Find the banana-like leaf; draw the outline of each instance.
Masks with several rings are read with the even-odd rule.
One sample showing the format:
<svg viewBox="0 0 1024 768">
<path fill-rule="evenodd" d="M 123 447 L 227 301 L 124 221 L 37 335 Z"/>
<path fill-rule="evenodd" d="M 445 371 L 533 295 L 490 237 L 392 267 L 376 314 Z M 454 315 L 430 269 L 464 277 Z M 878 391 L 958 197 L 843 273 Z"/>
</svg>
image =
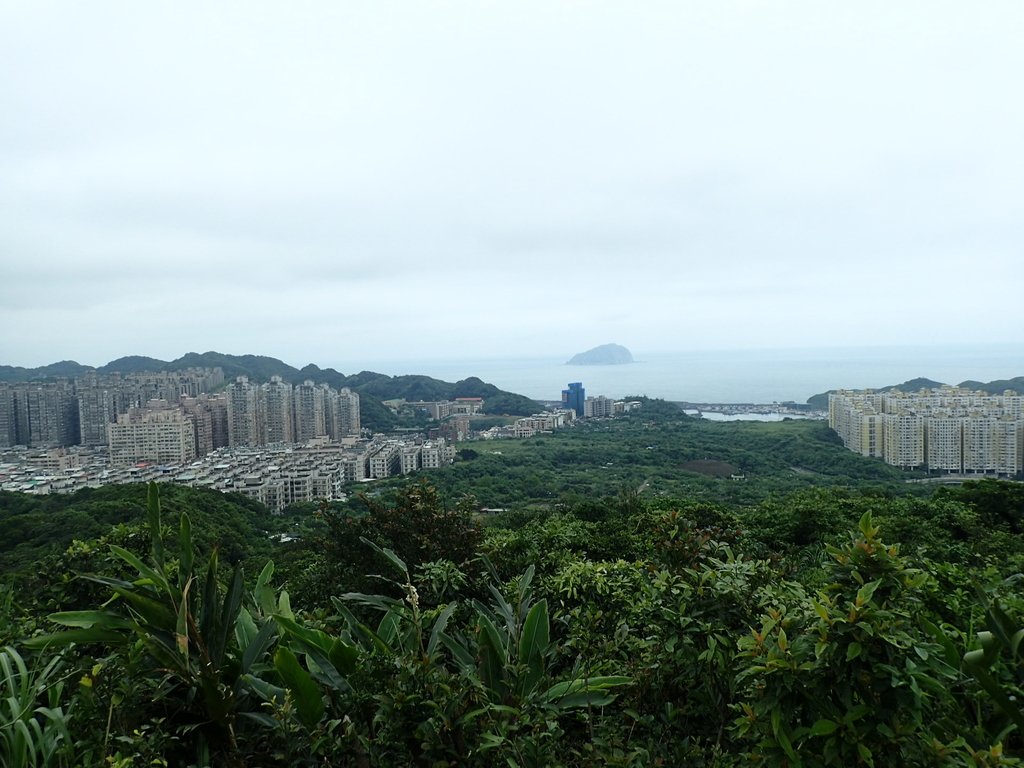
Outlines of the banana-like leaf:
<svg viewBox="0 0 1024 768">
<path fill-rule="evenodd" d="M 488 606 L 476 599 L 473 599 L 471 603 L 478 615 L 486 617 L 497 629 L 498 625 L 507 627 L 507 624 L 499 620 L 499 616 Z"/>
<path fill-rule="evenodd" d="M 970 672 L 1006 717 L 1018 728 L 1020 732 L 1024 733 L 1024 712 L 1018 707 L 1017 702 L 1010 699 L 1002 688 L 992 677 L 985 668 L 978 666 L 972 666 L 968 663 Z"/>
<path fill-rule="evenodd" d="M 128 636 L 115 630 L 93 627 L 76 629 L 36 636 L 32 637 L 21 643 L 24 647 L 34 650 L 63 647 L 75 643 L 81 644 L 90 643 L 102 643 L 108 645 L 116 645 L 128 642 Z"/>
<path fill-rule="evenodd" d="M 376 632 L 365 624 L 359 621 L 343 602 L 336 597 L 331 597 L 338 614 L 345 620 L 351 638 L 360 644 L 365 651 L 390 654 L 390 647 L 378 636 Z"/>
<path fill-rule="evenodd" d="M 458 607 L 457 603 L 453 603 L 445 607 L 435 620 L 427 646 L 427 657 L 433 658 L 442 634 L 453 614 Z"/>
<path fill-rule="evenodd" d="M 303 627 L 292 620 L 275 615 L 274 619 L 284 629 L 290 644 L 306 655 L 311 664 L 310 672 L 325 685 L 337 690 L 346 692 L 351 690 L 351 686 L 335 665 L 332 654 L 347 666 L 350 655 L 345 648 L 335 647 L 336 641 L 324 632 Z"/>
<path fill-rule="evenodd" d="M 179 575 L 179 587 L 184 590 L 186 583 L 191 579 L 194 559 L 194 551 L 191 533 L 191 526 L 189 516 L 183 511 L 180 518 L 179 534 L 180 552 Z"/>
<path fill-rule="evenodd" d="M 372 541 L 364 537 L 360 537 L 361 541 L 379 554 L 383 556 L 388 560 L 408 579 L 409 573 L 406 563 L 392 550 L 388 548 L 383 548 Z"/>
<path fill-rule="evenodd" d="M 158 485 L 150 481 L 147 492 L 147 510 L 151 539 L 152 554 L 154 562 L 158 568 L 162 570 L 164 566 L 164 550 L 163 545 L 161 515 Z"/>
<path fill-rule="evenodd" d="M 102 629 L 129 629 L 135 626 L 133 622 L 119 614 L 110 611 L 96 610 L 81 610 L 52 613 L 47 617 L 53 622 L 71 627 L 90 628 L 96 626 Z"/>
<path fill-rule="evenodd" d="M 252 639 L 244 645 L 239 645 L 243 650 L 241 666 L 241 671 L 244 675 L 249 672 L 254 664 L 273 646 L 277 639 L 277 628 L 274 622 L 267 620 Z"/>
<path fill-rule="evenodd" d="M 278 599 L 277 613 L 288 618 L 294 618 L 294 614 L 291 607 L 289 593 L 283 589 L 279 594 Z"/>
<path fill-rule="evenodd" d="M 268 561 L 265 565 L 258 577 L 253 590 L 253 599 L 255 604 L 263 614 L 268 616 L 275 612 L 276 608 L 274 591 L 270 586 L 270 581 L 274 572 L 275 568 L 273 561 Z"/>
<path fill-rule="evenodd" d="M 400 635 L 401 613 L 397 610 L 388 610 L 382 619 L 377 629 L 377 634 L 392 652 L 401 649 L 401 645 L 399 642 Z"/>
<path fill-rule="evenodd" d="M 542 699 L 556 705 L 562 700 L 582 693 L 597 692 L 604 692 L 611 688 L 629 684 L 633 682 L 631 678 L 623 676 L 596 676 L 587 678 L 577 678 L 572 680 L 559 682 L 555 684 L 542 694 Z"/>
<path fill-rule="evenodd" d="M 219 568 L 219 559 L 216 547 L 210 554 L 202 598 L 201 606 L 198 617 L 199 630 L 203 638 L 211 638 L 216 634 L 219 615 L 217 595 L 218 595 L 218 581 L 217 576 Z"/>
<path fill-rule="evenodd" d="M 468 649 L 445 632 L 440 635 L 440 642 L 451 652 L 453 657 L 464 673 L 470 673 L 476 671 L 476 659 Z"/>
<path fill-rule="evenodd" d="M 503 619 L 509 636 L 514 637 L 516 633 L 517 629 L 518 618 L 515 611 L 511 605 L 502 594 L 500 590 L 492 584 L 487 586 L 495 600 L 497 608 L 497 615 Z"/>
<path fill-rule="evenodd" d="M 324 715 L 325 707 L 320 690 L 310 675 L 302 668 L 294 654 L 286 646 L 279 646 L 274 657 L 275 667 L 288 689 L 292 694 L 300 721 L 308 729 L 313 729 Z"/>
<path fill-rule="evenodd" d="M 506 664 L 508 660 L 505 646 L 494 624 L 484 615 L 478 615 L 479 677 L 491 693 L 493 701 L 500 702 L 505 699 L 509 691 L 509 687 L 506 681 Z"/>
<path fill-rule="evenodd" d="M 222 664 L 227 650 L 229 640 L 239 613 L 244 593 L 244 576 L 242 571 L 241 562 L 235 567 L 231 584 L 222 604 L 216 634 L 211 638 L 204 638 L 211 658 L 218 667 Z"/>
<path fill-rule="evenodd" d="M 272 684 L 260 678 L 250 674 L 245 674 L 240 676 L 240 682 L 253 691 L 265 701 L 272 702 L 279 706 L 284 703 L 286 695 L 286 689 Z"/>
<path fill-rule="evenodd" d="M 176 625 L 177 619 L 176 613 L 152 590 L 137 588 L 133 585 L 119 580 L 90 576 L 88 580 L 108 586 L 117 594 L 140 619 L 143 623 L 149 627 L 173 631 Z"/>
<path fill-rule="evenodd" d="M 535 573 L 535 566 L 530 564 L 519 579 L 518 584 L 519 601 L 518 610 L 520 618 L 524 617 L 531 600 L 532 593 L 531 586 Z"/>
<path fill-rule="evenodd" d="M 922 626 L 935 641 L 940 645 L 945 663 L 954 669 L 958 669 L 961 661 L 960 655 L 956 647 L 945 631 L 933 623 L 926 619 L 922 618 L 920 622 Z"/>
<path fill-rule="evenodd" d="M 519 663 L 526 668 L 520 680 L 520 697 L 526 697 L 533 691 L 544 676 L 545 666 L 545 655 L 550 645 L 549 626 L 549 619 L 546 600 L 541 600 L 532 606 L 523 626 L 519 647 Z"/>
<path fill-rule="evenodd" d="M 329 652 L 334 638 L 322 631 L 302 626 L 294 620 L 286 617 L 275 615 L 274 619 L 290 637 L 298 638 L 309 645 L 317 648 L 325 653 Z"/>
<path fill-rule="evenodd" d="M 359 655 L 359 651 L 357 647 L 344 641 L 336 637 L 331 647 L 329 654 L 329 659 L 336 669 L 344 675 L 352 675 L 356 670 L 356 665 Z"/>
<path fill-rule="evenodd" d="M 259 631 L 259 630 L 250 612 L 245 607 L 241 607 L 234 629 L 236 645 L 243 651 L 251 645 Z"/>
<path fill-rule="evenodd" d="M 604 691 L 586 691 L 578 693 L 569 694 L 552 703 L 557 707 L 564 710 L 591 707 L 601 707 L 606 706 L 614 701 L 616 697 L 615 694 Z"/>
<path fill-rule="evenodd" d="M 178 612 L 175 632 L 178 651 L 184 659 L 185 666 L 187 667 L 189 662 L 189 648 L 190 644 L 189 631 L 189 605 L 188 594 L 193 582 L 191 579 L 185 585 L 182 594 L 182 598 L 178 607 Z"/>
<path fill-rule="evenodd" d="M 342 597 L 342 599 L 360 603 L 378 609 L 385 613 L 396 608 L 401 608 L 405 605 L 403 601 L 393 598 L 381 595 L 373 595 L 361 593 L 345 593 Z"/>
<path fill-rule="evenodd" d="M 164 574 L 148 565 L 133 553 L 126 549 L 117 545 L 110 545 L 111 552 L 119 557 L 138 571 L 141 579 L 147 580 L 162 591 L 166 593 L 171 593 L 170 586 Z"/>
</svg>

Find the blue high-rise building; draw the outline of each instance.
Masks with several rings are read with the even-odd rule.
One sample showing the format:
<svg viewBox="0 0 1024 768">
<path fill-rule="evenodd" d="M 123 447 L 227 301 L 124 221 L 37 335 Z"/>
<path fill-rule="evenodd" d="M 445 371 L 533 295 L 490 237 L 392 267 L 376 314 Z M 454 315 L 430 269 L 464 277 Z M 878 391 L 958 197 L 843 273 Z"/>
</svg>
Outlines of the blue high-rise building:
<svg viewBox="0 0 1024 768">
<path fill-rule="evenodd" d="M 576 414 L 577 418 L 583 418 L 584 414 L 585 391 L 581 382 L 569 383 L 567 389 L 562 390 L 562 399 L 563 407 L 568 410 L 573 410 Z"/>
</svg>

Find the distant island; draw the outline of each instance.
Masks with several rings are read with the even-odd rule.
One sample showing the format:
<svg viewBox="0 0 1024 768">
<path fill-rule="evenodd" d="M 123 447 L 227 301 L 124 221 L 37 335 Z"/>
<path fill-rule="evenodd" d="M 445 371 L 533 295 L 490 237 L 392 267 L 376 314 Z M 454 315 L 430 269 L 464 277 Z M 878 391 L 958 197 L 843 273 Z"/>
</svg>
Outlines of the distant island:
<svg viewBox="0 0 1024 768">
<path fill-rule="evenodd" d="M 587 351 L 575 355 L 568 361 L 566 365 L 616 365 L 633 363 L 634 359 L 630 351 L 623 346 L 612 343 L 598 346 Z"/>
</svg>

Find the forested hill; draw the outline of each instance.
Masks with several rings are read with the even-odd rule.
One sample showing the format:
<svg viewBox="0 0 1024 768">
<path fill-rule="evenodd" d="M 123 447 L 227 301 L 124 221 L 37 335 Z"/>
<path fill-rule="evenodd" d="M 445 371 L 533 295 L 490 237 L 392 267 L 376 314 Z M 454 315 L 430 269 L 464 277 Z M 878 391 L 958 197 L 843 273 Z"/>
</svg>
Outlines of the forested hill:
<svg viewBox="0 0 1024 768">
<path fill-rule="evenodd" d="M 253 355 L 232 355 L 215 352 L 197 353 L 191 352 L 171 362 L 140 356 L 122 357 L 98 368 L 82 365 L 71 360 L 33 369 L 0 365 L 0 381 L 19 382 L 79 376 L 94 370 L 100 374 L 182 370 L 192 367 L 221 367 L 228 381 L 243 374 L 259 384 L 279 375 L 285 381 L 296 385 L 308 379 L 337 388 L 346 387 L 359 393 L 363 400 L 363 425 L 376 429 L 387 429 L 393 426 L 393 419 L 379 401 L 395 399 L 415 400 L 446 400 L 461 397 L 480 397 L 485 399 L 484 411 L 492 414 L 529 415 L 542 409 L 536 402 L 524 396 L 502 390 L 474 376 L 452 383 L 420 375 L 391 376 L 367 370 L 347 376 L 331 368 L 323 369 L 312 363 L 300 369 L 272 357 Z"/>
<path fill-rule="evenodd" d="M 973 390 L 982 391 L 991 394 L 1001 394 L 1008 390 L 1013 391 L 1019 394 L 1024 394 L 1024 375 L 1009 379 L 995 380 L 987 383 L 971 380 L 961 382 L 957 386 Z M 878 392 L 894 389 L 904 392 L 916 392 L 922 389 L 936 388 L 944 386 L 944 382 L 938 382 L 927 378 L 919 377 L 902 383 L 873 389 Z M 811 396 L 806 403 L 823 409 L 828 407 L 828 395 L 839 390 L 829 390 L 829 391 Z"/>
<path fill-rule="evenodd" d="M 82 489 L 73 494 L 29 495 L 0 490 L 0 574 L 26 570 L 41 559 L 63 552 L 75 540 L 83 541 L 111 535 L 117 526 L 123 526 L 124 536 L 139 535 L 146 522 L 147 489 L 142 483 Z M 160 490 L 165 523 L 177 530 L 179 513 L 186 509 L 196 530 L 195 538 L 201 551 L 208 552 L 216 546 L 222 558 L 230 562 L 257 556 L 267 557 L 271 550 L 270 534 L 283 530 L 281 519 L 271 515 L 265 506 L 240 494 L 226 494 L 216 491 L 168 484 Z"/>
</svg>

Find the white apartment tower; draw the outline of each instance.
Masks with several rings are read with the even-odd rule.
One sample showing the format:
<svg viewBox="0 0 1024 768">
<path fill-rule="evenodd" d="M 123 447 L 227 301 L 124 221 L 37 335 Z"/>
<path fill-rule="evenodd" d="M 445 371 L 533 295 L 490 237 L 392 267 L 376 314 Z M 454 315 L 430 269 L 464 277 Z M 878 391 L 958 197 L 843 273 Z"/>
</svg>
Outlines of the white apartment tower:
<svg viewBox="0 0 1024 768">
<path fill-rule="evenodd" d="M 312 380 L 307 380 L 295 387 L 294 396 L 294 429 L 296 442 L 303 442 L 327 435 L 326 420 L 326 396 L 328 387 L 315 385 Z"/>
<path fill-rule="evenodd" d="M 295 443 L 293 391 L 292 385 L 283 381 L 280 376 L 273 376 L 270 382 L 263 384 L 260 388 L 260 394 L 262 410 L 264 414 L 262 443 L 266 444 L 285 443 Z"/>
<path fill-rule="evenodd" d="M 177 407 L 168 407 L 166 401 L 153 401 L 147 409 L 131 409 L 117 418 L 117 422 L 108 426 L 108 440 L 111 466 L 128 466 L 140 462 L 149 462 L 159 464 L 180 465 L 196 459 L 195 429 L 192 420 Z"/>
<path fill-rule="evenodd" d="M 846 447 L 863 455 L 880 457 L 890 464 L 906 468 L 918 467 L 944 473 L 973 475 L 1020 476 L 1024 470 L 1024 397 L 1008 390 L 1000 396 L 953 387 L 943 387 L 916 393 L 839 391 L 829 397 L 829 425 L 838 434 Z"/>
<path fill-rule="evenodd" d="M 256 446 L 261 444 L 263 419 L 260 409 L 259 387 L 248 380 L 247 376 L 239 376 L 226 390 L 227 399 L 228 437 L 230 447 L 247 446 Z"/>
</svg>

